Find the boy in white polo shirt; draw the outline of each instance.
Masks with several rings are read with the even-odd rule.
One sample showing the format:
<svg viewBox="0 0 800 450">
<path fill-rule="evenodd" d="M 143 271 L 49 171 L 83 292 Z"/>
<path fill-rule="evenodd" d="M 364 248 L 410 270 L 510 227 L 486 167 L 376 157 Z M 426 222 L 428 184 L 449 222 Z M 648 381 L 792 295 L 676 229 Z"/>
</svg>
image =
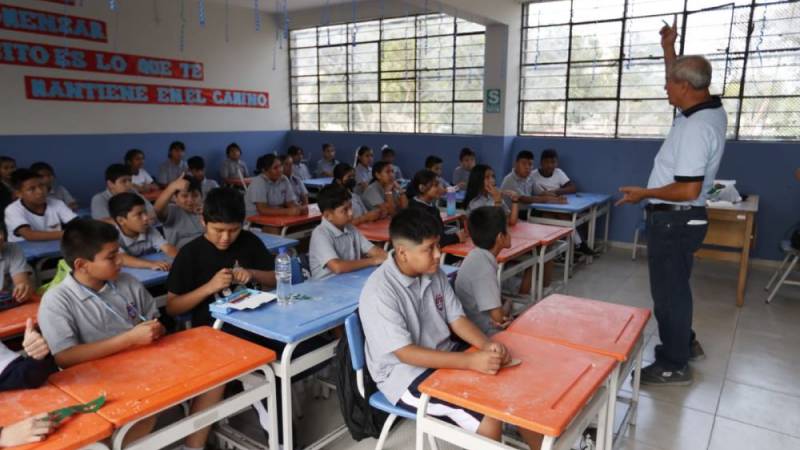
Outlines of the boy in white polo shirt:
<svg viewBox="0 0 800 450">
<path fill-rule="evenodd" d="M 48 196 L 48 189 L 43 178 L 33 171 L 26 169 L 17 169 L 12 174 L 11 179 L 18 198 L 5 209 L 5 221 L 9 242 L 56 240 L 61 238 L 63 226 L 75 218 L 76 214 L 62 201 Z"/>
<path fill-rule="evenodd" d="M 379 247 L 375 246 L 361 235 L 357 228 L 352 225 L 353 214 L 350 193 L 343 186 L 336 184 L 330 184 L 319 191 L 317 201 L 323 216 L 321 223 L 312 231 L 309 250 L 310 268 L 313 279 L 317 280 L 326 278 L 335 274 L 345 273 L 380 264 L 386 259 L 387 255 L 385 251 Z"/>
<path fill-rule="evenodd" d="M 438 244 L 441 232 L 439 223 L 431 215 L 421 211 L 406 209 L 395 215 L 390 226 L 390 235 L 394 248 L 389 257 L 367 280 L 359 301 L 359 314 L 365 335 L 365 350 L 367 366 L 379 389 L 391 403 L 413 412 L 419 404 L 419 384 L 437 368 L 467 369 L 488 374 L 496 374 L 502 365 L 510 360 L 510 354 L 502 344 L 490 341 L 480 329 L 467 318 L 444 273 L 439 266 L 440 250 Z M 499 441 L 502 422 L 436 399 L 431 399 L 429 413 L 462 428 Z M 532 449 L 539 449 L 541 442 L 541 435 L 520 429 L 521 434 Z M 460 352 L 450 335 L 454 335 L 479 350 L 472 352 Z"/>
</svg>

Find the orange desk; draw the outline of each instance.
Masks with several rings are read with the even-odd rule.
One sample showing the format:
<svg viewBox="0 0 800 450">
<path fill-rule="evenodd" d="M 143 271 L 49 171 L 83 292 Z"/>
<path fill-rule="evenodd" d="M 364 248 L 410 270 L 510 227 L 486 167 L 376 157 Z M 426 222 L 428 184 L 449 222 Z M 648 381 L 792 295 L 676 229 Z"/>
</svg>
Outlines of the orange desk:
<svg viewBox="0 0 800 450">
<path fill-rule="evenodd" d="M 317 204 L 308 204 L 308 214 L 297 216 L 264 216 L 260 215 L 247 217 L 247 221 L 254 224 L 281 229 L 281 236 L 295 238 L 301 238 L 309 234 L 310 231 L 287 235 L 287 232 L 290 227 L 300 226 L 318 222 L 321 220 L 322 215 Z"/>
<path fill-rule="evenodd" d="M 39 297 L 35 294 L 29 301 L 9 309 L 0 312 L 0 340 L 7 339 L 24 334 L 27 319 L 31 317 L 36 324 L 39 306 Z"/>
<path fill-rule="evenodd" d="M 633 393 L 631 398 L 620 398 L 630 405 L 620 428 L 620 436 L 628 423 L 635 424 L 636 407 L 638 403 L 641 364 L 644 345 L 644 329 L 650 317 L 650 310 L 605 302 L 562 295 L 551 295 L 546 298 L 517 318 L 508 329 L 508 332 L 540 338 L 566 346 L 610 357 L 617 361 L 615 372 L 610 381 L 609 396 L 609 417 L 615 417 L 615 408 L 618 390 L 635 364 Z M 606 433 L 606 448 L 611 448 L 614 433 L 613 421 L 609 421 Z"/>
<path fill-rule="evenodd" d="M 161 189 L 155 189 L 157 190 L 153 190 L 142 193 L 141 194 L 144 198 L 151 202 L 154 202 L 158 198 L 162 191 Z"/>
<path fill-rule="evenodd" d="M 389 229 L 391 218 L 385 218 L 380 220 L 361 224 L 357 227 L 360 233 L 368 240 L 373 242 L 384 243 L 384 249 L 387 249 L 390 241 Z M 464 218 L 464 215 L 460 213 L 450 216 L 443 212 L 442 211 L 441 216 L 443 223 L 455 222 Z"/>
<path fill-rule="evenodd" d="M 607 394 L 605 386 L 612 372 L 615 361 L 608 357 L 575 349 L 539 339 L 507 332 L 500 332 L 492 340 L 505 344 L 513 357 L 523 361 L 519 366 L 501 370 L 497 375 L 486 375 L 471 371 L 448 369 L 438 370 L 419 386 L 423 394 L 417 416 L 417 449 L 420 450 L 426 433 L 445 440 L 461 447 L 473 449 L 508 448 L 501 444 L 478 436 L 434 418 L 424 415 L 430 396 L 545 435 L 542 450 L 569 448 L 592 419 L 598 415 L 601 428 L 605 428 Z"/>
<path fill-rule="evenodd" d="M 268 364 L 277 358 L 273 351 L 209 327 L 199 327 L 165 337 L 152 345 L 131 350 L 98 360 L 78 365 L 51 376 L 50 382 L 83 403 L 91 400 L 106 391 L 108 402 L 97 413 L 116 427 L 113 439 L 114 449 L 120 449 L 126 431 L 140 419 L 154 415 L 165 409 L 232 380 L 246 378 L 251 372 L 263 372 L 264 376 L 259 383 L 248 382 L 249 389 L 214 406 L 149 435 L 125 449 L 144 449 L 164 446 L 238 412 L 249 405 L 267 398 L 271 413 L 270 448 L 277 448 L 277 422 L 274 375 Z"/>
<path fill-rule="evenodd" d="M 106 449 L 106 445 L 96 443 L 112 435 L 112 425 L 96 414 L 80 414 L 72 417 L 63 422 L 55 431 L 42 442 L 13 447 L 14 450 L 71 450 L 87 448 Z M 10 391 L 0 393 L 0 426 L 6 426 L 34 415 L 73 405 L 80 402 L 53 386 L 48 384 L 38 389 Z"/>
<path fill-rule="evenodd" d="M 244 178 L 242 179 L 231 179 L 225 182 L 229 185 L 237 187 L 248 187 L 252 180 L 251 178 Z"/>
</svg>

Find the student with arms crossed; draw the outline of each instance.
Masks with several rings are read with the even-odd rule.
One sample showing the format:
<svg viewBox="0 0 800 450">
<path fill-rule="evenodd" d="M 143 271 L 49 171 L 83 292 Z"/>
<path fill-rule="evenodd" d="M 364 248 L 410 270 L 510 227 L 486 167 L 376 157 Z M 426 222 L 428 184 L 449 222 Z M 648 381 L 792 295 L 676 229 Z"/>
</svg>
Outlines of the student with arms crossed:
<svg viewBox="0 0 800 450">
<path fill-rule="evenodd" d="M 149 217 L 146 212 L 143 200 L 136 194 L 128 192 L 115 195 L 109 202 L 109 209 L 119 233 L 119 244 L 121 251 L 122 266 L 128 267 L 167 271 L 171 265 L 166 261 L 151 261 L 139 257 L 160 251 L 173 259 L 178 253 L 177 248 L 166 241 L 157 229 L 151 226 Z"/>
<path fill-rule="evenodd" d="M 162 191 L 155 203 L 155 208 L 158 219 L 163 223 L 166 239 L 170 244 L 180 249 L 189 242 L 202 235 L 204 231 L 202 223 L 202 197 L 200 185 L 195 178 L 184 176 L 173 181 Z"/>
<path fill-rule="evenodd" d="M 237 143 L 231 143 L 226 148 L 226 159 L 224 160 L 220 170 L 221 177 L 224 183 L 230 185 L 236 185 L 242 182 L 242 180 L 249 177 L 249 171 L 246 163 L 240 159 L 242 152 Z"/>
<path fill-rule="evenodd" d="M 62 227 L 77 216 L 64 202 L 48 196 L 48 191 L 43 178 L 36 173 L 28 169 L 16 169 L 11 176 L 17 199 L 6 208 L 4 218 L 9 242 L 58 240 L 62 235 Z"/>
<path fill-rule="evenodd" d="M 322 158 L 317 163 L 315 172 L 315 176 L 319 178 L 328 177 L 333 177 L 333 170 L 340 163 L 335 158 L 336 150 L 334 145 L 329 143 L 324 143 L 322 146 Z"/>
<path fill-rule="evenodd" d="M 304 152 L 302 148 L 293 145 L 289 147 L 286 154 L 292 158 L 294 168 L 293 173 L 302 180 L 304 180 L 312 178 L 309 170 L 307 166 L 304 161 Z"/>
<path fill-rule="evenodd" d="M 307 206 L 309 202 L 308 199 L 308 191 L 303 180 L 294 173 L 295 167 L 291 156 L 287 155 L 281 155 L 279 158 L 283 166 L 283 173 L 287 178 L 292 186 L 292 190 L 298 203 L 303 206 Z"/>
</svg>

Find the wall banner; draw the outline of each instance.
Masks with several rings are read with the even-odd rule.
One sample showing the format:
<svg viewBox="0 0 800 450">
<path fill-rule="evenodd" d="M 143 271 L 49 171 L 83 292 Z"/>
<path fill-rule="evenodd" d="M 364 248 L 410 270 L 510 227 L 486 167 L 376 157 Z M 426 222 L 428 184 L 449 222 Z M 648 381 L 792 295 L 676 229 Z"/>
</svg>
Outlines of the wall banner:
<svg viewBox="0 0 800 450">
<path fill-rule="evenodd" d="M 105 22 L 89 18 L 19 7 L 0 3 L 0 29 L 12 31 L 25 32 L 67 38 L 87 40 L 97 42 L 107 42 L 107 31 Z"/>
</svg>

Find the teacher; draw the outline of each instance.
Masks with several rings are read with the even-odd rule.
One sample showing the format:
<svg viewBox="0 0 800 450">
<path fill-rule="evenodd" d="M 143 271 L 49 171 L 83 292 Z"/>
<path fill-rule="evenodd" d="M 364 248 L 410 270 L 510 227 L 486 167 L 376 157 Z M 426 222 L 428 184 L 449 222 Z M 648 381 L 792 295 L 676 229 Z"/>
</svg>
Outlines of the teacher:
<svg viewBox="0 0 800 450">
<path fill-rule="evenodd" d="M 623 196 L 616 204 L 636 203 L 647 199 L 648 265 L 651 291 L 661 344 L 655 347 L 655 362 L 641 371 L 641 383 L 648 385 L 687 385 L 692 383 L 692 376 L 688 363 L 705 356 L 692 328 L 693 302 L 690 283 L 694 252 L 700 247 L 708 227 L 705 205 L 706 194 L 712 186 L 724 151 L 727 123 L 727 116 L 719 98 L 709 94 L 712 71 L 709 62 L 702 56 L 676 56 L 674 45 L 677 37 L 676 22 L 672 26 L 666 25 L 660 30 L 666 73 L 666 89 L 669 103 L 680 110 L 655 159 L 646 188 L 632 186 L 620 187 Z"/>
</svg>

